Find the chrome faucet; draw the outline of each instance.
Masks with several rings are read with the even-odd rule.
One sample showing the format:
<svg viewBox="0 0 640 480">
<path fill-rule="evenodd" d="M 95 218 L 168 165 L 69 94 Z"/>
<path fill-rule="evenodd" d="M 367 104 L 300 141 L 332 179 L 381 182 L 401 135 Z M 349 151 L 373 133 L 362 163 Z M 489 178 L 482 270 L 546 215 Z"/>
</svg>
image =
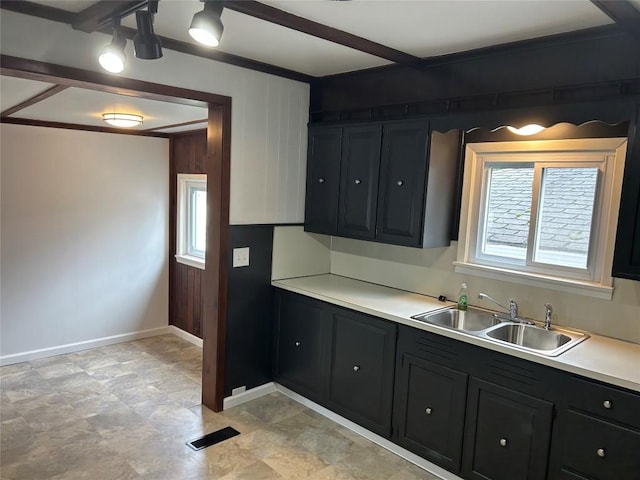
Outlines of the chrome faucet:
<svg viewBox="0 0 640 480">
<path fill-rule="evenodd" d="M 551 330 L 551 323 L 553 310 L 551 304 L 547 303 L 543 306 L 545 306 L 545 312 L 544 329 L 549 330 Z"/>
<path fill-rule="evenodd" d="M 508 307 L 503 305 L 487 294 L 481 292 L 478 294 L 478 298 L 483 299 L 487 299 L 508 312 L 509 314 L 509 319 L 512 321 L 524 323 L 528 324 L 532 324 L 533 322 L 518 317 L 518 305 L 514 299 L 509 299 Z"/>
</svg>

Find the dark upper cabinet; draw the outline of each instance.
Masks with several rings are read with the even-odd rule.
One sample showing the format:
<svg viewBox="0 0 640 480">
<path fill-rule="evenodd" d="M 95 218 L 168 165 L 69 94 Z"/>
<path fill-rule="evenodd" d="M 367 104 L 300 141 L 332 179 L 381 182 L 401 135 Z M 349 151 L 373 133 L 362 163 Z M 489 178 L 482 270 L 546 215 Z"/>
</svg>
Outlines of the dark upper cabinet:
<svg viewBox="0 0 640 480">
<path fill-rule="evenodd" d="M 640 130 L 640 106 L 638 106 L 635 121 L 631 125 L 625 165 L 624 177 L 621 197 L 612 275 L 617 277 L 640 280 Z"/>
<path fill-rule="evenodd" d="M 413 121 L 385 125 L 384 130 L 380 171 L 379 200 L 377 215 L 377 239 L 383 242 L 412 246 L 421 246 L 424 215 L 425 186 L 428 157 L 429 127 L 427 122 Z"/>
<path fill-rule="evenodd" d="M 547 478 L 547 468 L 552 424 L 553 404 L 549 402 L 478 379 L 472 378 L 469 385 L 469 398 L 465 437 L 469 444 L 465 446 L 463 462 L 463 474 L 466 478 L 488 480 L 512 480 L 516 479 L 543 480 Z"/>
<path fill-rule="evenodd" d="M 422 119 L 407 121 L 391 121 L 339 127 L 312 126 L 309 130 L 309 143 L 305 225 L 305 230 L 314 232 L 415 247 L 441 247 L 449 244 L 454 204 L 454 193 L 458 150 L 460 143 L 459 133 L 455 131 L 444 134 L 436 132 L 430 134 L 429 121 Z M 336 172 L 339 172 L 339 191 L 334 191 Z M 341 146 L 336 145 L 339 136 L 341 140 Z"/>
<path fill-rule="evenodd" d="M 333 314 L 333 347 L 329 399 L 329 406 L 338 413 L 379 435 L 389 438 L 391 434 L 391 414 L 395 358 L 396 324 L 364 315 L 340 309 Z"/>
<path fill-rule="evenodd" d="M 396 379 L 396 388 L 394 400 L 394 424 L 397 429 L 396 441 L 400 445 L 452 472 L 459 472 L 461 458 L 468 375 L 464 373 L 431 362 L 407 353 L 398 356 Z"/>
<path fill-rule="evenodd" d="M 341 127 L 309 127 L 307 176 L 305 214 L 305 230 L 312 232 L 333 235 L 337 233 L 338 206 L 342 132 Z"/>
<path fill-rule="evenodd" d="M 338 219 L 338 235 L 370 240 L 375 237 L 377 204 L 378 200 L 378 180 L 380 160 L 380 147 L 382 132 L 382 125 L 368 125 L 356 127 L 344 127 L 342 135 L 342 146 Z"/>
<path fill-rule="evenodd" d="M 328 368 L 328 357 L 330 334 L 331 320 L 323 303 L 295 294 L 280 292 L 277 297 L 277 334 L 275 342 L 275 378 L 283 385 L 313 400 L 321 402 L 326 395 Z"/>
</svg>

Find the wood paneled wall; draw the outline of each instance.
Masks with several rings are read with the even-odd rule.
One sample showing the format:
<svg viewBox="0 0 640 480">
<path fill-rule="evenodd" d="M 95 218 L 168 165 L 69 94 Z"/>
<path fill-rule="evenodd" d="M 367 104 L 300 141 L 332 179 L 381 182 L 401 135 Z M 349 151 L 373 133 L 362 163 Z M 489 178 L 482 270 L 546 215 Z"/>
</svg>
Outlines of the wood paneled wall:
<svg viewBox="0 0 640 480">
<path fill-rule="evenodd" d="M 177 210 L 177 173 L 204 173 L 204 165 L 207 149 L 207 135 L 205 130 L 201 130 L 173 136 L 170 140 L 170 204 L 169 213 L 170 217 L 169 234 L 169 323 L 202 339 L 202 312 L 203 308 L 202 279 L 203 270 L 179 263 L 175 260 L 177 228 L 176 220 Z"/>
</svg>

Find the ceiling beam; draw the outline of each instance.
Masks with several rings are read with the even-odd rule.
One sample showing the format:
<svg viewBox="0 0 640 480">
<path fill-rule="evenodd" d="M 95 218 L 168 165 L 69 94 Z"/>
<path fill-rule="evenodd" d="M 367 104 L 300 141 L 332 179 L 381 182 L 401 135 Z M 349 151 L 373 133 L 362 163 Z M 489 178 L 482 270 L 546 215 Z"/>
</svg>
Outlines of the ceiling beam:
<svg viewBox="0 0 640 480">
<path fill-rule="evenodd" d="M 404 65 L 412 66 L 420 61 L 420 58 L 349 33 L 307 19 L 253 0 L 227 0 L 225 4 L 225 8 L 272 23 L 341 45 Z"/>
<path fill-rule="evenodd" d="M 0 3 L 0 8 L 18 13 L 47 19 L 53 21 L 63 23 L 72 24 L 75 14 L 65 10 L 54 7 L 47 6 L 24 0 L 2 0 Z"/>
<path fill-rule="evenodd" d="M 74 19 L 71 25 L 74 29 L 82 31 L 87 33 L 91 33 L 111 22 L 114 17 L 122 18 L 143 7 L 148 3 L 147 0 L 102 0 L 73 15 Z"/>
<path fill-rule="evenodd" d="M 154 137 L 165 138 L 169 138 L 170 134 L 159 132 L 152 132 L 144 130 L 129 130 L 120 128 L 96 126 L 91 125 L 68 123 L 63 122 L 47 121 L 23 118 L 4 117 L 0 119 L 0 123 L 21 125 L 45 127 L 53 128 L 95 132 L 119 134 L 130 135 Z"/>
<path fill-rule="evenodd" d="M 26 108 L 42 101 L 65 90 L 70 87 L 63 85 L 56 85 L 40 93 L 35 95 L 20 103 L 14 106 L 7 109 L 0 113 L 0 117 L 6 117 Z"/>
<path fill-rule="evenodd" d="M 640 39 L 640 12 L 632 3 L 627 0 L 590 0 L 590 1 L 617 24 L 637 39 Z"/>
<path fill-rule="evenodd" d="M 185 126 L 206 123 L 208 122 L 208 118 L 204 118 L 204 119 L 188 121 L 180 123 L 173 124 L 160 126 L 143 130 L 141 131 L 147 132 L 151 132 L 163 130 Z"/>
</svg>

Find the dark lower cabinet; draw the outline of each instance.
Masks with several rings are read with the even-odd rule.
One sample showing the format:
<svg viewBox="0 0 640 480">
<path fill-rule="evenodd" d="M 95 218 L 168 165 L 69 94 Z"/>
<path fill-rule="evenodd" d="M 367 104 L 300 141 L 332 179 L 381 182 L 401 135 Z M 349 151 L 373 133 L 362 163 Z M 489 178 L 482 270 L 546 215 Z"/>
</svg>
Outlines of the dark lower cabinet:
<svg viewBox="0 0 640 480">
<path fill-rule="evenodd" d="M 564 404 L 559 413 L 557 421 L 559 427 L 552 446 L 552 467 L 549 478 L 553 480 L 638 480 L 640 476 L 640 396 L 636 393 L 628 392 L 595 382 L 567 375 Z"/>
<path fill-rule="evenodd" d="M 302 296 L 283 292 L 279 292 L 277 299 L 277 328 L 278 334 L 275 341 L 275 377 L 278 382 L 294 391 L 315 401 L 322 402 L 326 395 L 327 388 L 329 344 L 330 338 L 331 318 L 327 315 L 325 304 Z"/>
<path fill-rule="evenodd" d="M 397 443 L 411 451 L 453 472 L 459 472 L 460 468 L 467 389 L 467 374 L 431 362 L 413 355 L 406 353 L 398 357 L 395 398 L 394 421 L 397 431 Z"/>
<path fill-rule="evenodd" d="M 391 408 L 392 404 L 396 329 L 396 324 L 390 322 L 351 312 L 341 309 L 333 314 L 333 347 L 330 382 L 329 405 L 338 413 L 379 435 L 389 438 L 391 434 Z"/>
<path fill-rule="evenodd" d="M 631 480 L 640 478 L 640 433 L 636 431 L 604 421 L 583 413 L 575 411 L 569 411 L 567 415 L 567 434 L 563 447 L 563 478 L 578 479 L 583 478 L 605 480 Z"/>
<path fill-rule="evenodd" d="M 637 393 L 411 327 L 401 325 L 282 290 L 277 290 L 277 323 L 275 343 L 275 379 L 279 383 L 432 462 L 468 480 L 640 480 L 640 397 Z"/>
<path fill-rule="evenodd" d="M 512 480 L 542 480 L 546 479 L 552 423 L 553 404 L 549 402 L 477 379 L 472 379 L 470 383 L 467 421 L 465 437 L 469 443 L 465 447 L 463 470 L 464 476 L 471 479 Z"/>
</svg>

